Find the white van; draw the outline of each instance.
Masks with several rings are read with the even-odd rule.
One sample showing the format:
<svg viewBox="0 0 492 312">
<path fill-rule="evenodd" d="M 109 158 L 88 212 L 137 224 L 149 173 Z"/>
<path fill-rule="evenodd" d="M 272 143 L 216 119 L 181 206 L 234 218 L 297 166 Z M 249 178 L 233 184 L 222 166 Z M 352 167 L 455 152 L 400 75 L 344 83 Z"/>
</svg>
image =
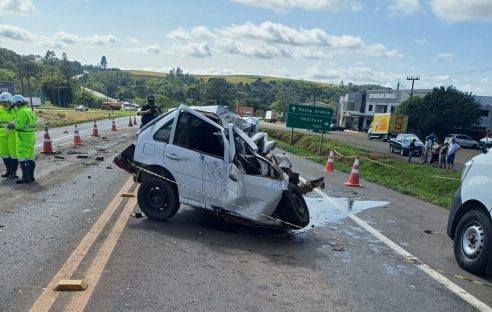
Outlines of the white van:
<svg viewBox="0 0 492 312">
<path fill-rule="evenodd" d="M 447 233 L 454 241 L 454 249 L 455 257 L 460 267 L 470 272 L 480 274 L 485 273 L 492 274 L 492 157 L 492 150 L 488 151 L 484 149 L 482 154 L 476 156 L 465 164 L 462 175 L 460 187 L 456 192 L 452 203 L 448 221 Z"/>
</svg>

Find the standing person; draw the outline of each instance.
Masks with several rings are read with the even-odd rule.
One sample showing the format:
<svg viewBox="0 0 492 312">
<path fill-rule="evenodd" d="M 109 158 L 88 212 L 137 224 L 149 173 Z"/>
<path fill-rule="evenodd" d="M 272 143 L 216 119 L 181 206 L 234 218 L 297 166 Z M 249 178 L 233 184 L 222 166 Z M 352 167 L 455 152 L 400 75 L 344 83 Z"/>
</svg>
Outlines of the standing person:
<svg viewBox="0 0 492 312">
<path fill-rule="evenodd" d="M 437 139 L 435 144 L 433 145 L 432 150 L 432 154 L 430 164 L 433 167 L 438 167 L 439 161 L 439 157 L 442 146 L 441 142 Z"/>
<path fill-rule="evenodd" d="M 411 160 L 413 156 L 415 149 L 415 145 L 416 139 L 413 139 L 409 146 L 409 153 L 408 162 L 411 162 Z"/>
<path fill-rule="evenodd" d="M 448 149 L 449 144 L 448 143 L 444 143 L 441 148 L 441 152 L 440 153 L 441 157 L 440 161 L 439 168 L 443 168 L 446 169 L 446 157 Z"/>
<path fill-rule="evenodd" d="M 430 134 L 426 137 L 426 141 L 428 140 L 432 141 L 430 143 L 430 146 L 433 146 L 436 140 L 436 136 L 432 131 L 431 134 Z"/>
<path fill-rule="evenodd" d="M 1 102 L 0 110 L 0 155 L 5 163 L 6 173 L 0 176 L 7 179 L 8 177 L 15 178 L 19 178 L 16 174 L 18 166 L 18 162 L 16 157 L 15 148 L 15 131 L 7 128 L 8 123 L 14 121 L 15 117 L 14 111 L 11 105 L 12 95 L 8 92 L 4 92 L 0 94 L 0 104 Z"/>
<path fill-rule="evenodd" d="M 448 170 L 454 170 L 454 161 L 456 153 L 462 147 L 457 143 L 456 143 L 454 138 L 452 138 L 452 143 L 449 145 L 447 153 L 447 162 Z"/>
<path fill-rule="evenodd" d="M 147 98 L 147 104 L 142 107 L 141 111 L 137 114 L 142 116 L 141 119 L 141 127 L 145 126 L 149 122 L 154 119 L 161 114 L 162 114 L 162 112 L 160 108 L 155 106 L 155 99 L 153 95 L 149 95 Z"/>
<path fill-rule="evenodd" d="M 16 110 L 15 122 L 8 125 L 9 128 L 16 130 L 16 152 L 22 172 L 22 178 L 16 181 L 17 184 L 24 184 L 34 182 L 35 159 L 34 148 L 36 139 L 35 134 L 35 130 L 37 119 L 35 113 L 28 107 L 27 102 L 22 95 L 15 95 L 12 99 L 12 104 Z"/>
</svg>

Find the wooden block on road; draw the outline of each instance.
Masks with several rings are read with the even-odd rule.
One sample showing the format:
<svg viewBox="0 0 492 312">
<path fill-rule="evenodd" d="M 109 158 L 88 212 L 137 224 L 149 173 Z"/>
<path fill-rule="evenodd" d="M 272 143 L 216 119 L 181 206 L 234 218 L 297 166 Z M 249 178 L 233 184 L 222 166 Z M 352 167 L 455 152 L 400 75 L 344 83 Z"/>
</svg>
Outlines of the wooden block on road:
<svg viewBox="0 0 492 312">
<path fill-rule="evenodd" d="M 83 280 L 60 280 L 56 285 L 54 288 L 55 291 L 79 291 L 86 290 L 88 286 Z"/>
</svg>

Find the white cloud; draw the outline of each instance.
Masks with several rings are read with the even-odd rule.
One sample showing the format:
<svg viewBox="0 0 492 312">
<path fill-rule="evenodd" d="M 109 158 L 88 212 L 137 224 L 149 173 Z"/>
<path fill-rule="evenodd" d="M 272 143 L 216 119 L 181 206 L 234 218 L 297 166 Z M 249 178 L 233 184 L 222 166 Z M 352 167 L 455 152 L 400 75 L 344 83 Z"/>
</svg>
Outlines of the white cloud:
<svg viewBox="0 0 492 312">
<path fill-rule="evenodd" d="M 247 73 L 243 73 L 226 68 L 206 68 L 204 69 L 197 69 L 193 70 L 193 74 L 198 75 L 228 75 L 241 74 L 245 74 Z"/>
<path fill-rule="evenodd" d="M 71 45 L 79 43 L 87 44 L 92 45 L 103 46 L 108 44 L 117 42 L 118 38 L 111 34 L 105 35 L 97 35 L 85 37 L 75 35 L 64 32 L 57 32 L 53 37 L 52 41 L 58 44 L 67 45 Z"/>
<path fill-rule="evenodd" d="M 180 27 L 166 36 L 170 38 L 181 41 L 201 37 L 205 37 L 214 42 L 212 46 L 227 54 L 240 55 L 252 58 L 270 59 L 278 57 L 317 59 L 331 57 L 337 50 L 341 53 L 348 52 L 372 58 L 387 58 L 402 59 L 402 54 L 394 49 L 389 49 L 382 44 L 366 44 L 359 36 L 345 35 L 332 35 L 319 28 L 306 29 L 301 27 L 296 29 L 282 24 L 267 21 L 257 25 L 249 22 L 239 25 L 232 25 L 212 30 L 202 26 L 196 27 L 189 31 Z"/>
<path fill-rule="evenodd" d="M 7 12 L 12 13 L 29 15 L 37 13 L 36 12 L 36 8 L 32 2 L 31 0 L 0 0 L 0 12 Z"/>
<path fill-rule="evenodd" d="M 422 45 L 426 44 L 427 43 L 427 39 L 425 38 L 417 38 L 413 40 L 415 44 Z"/>
<path fill-rule="evenodd" d="M 160 54 L 162 52 L 161 48 L 157 45 L 146 45 L 148 46 L 144 47 L 144 51 L 148 53 L 155 54 Z"/>
<path fill-rule="evenodd" d="M 430 2 L 433 12 L 442 20 L 448 22 L 453 22 L 477 20 L 486 21 L 492 21 L 492 1 L 488 0 L 469 0 L 465 1 L 459 0 L 431 0 Z"/>
<path fill-rule="evenodd" d="M 436 62 L 443 60 L 445 61 L 449 61 L 453 60 L 454 55 L 451 53 L 439 53 L 434 57 L 433 61 Z"/>
<path fill-rule="evenodd" d="M 116 36 L 109 34 L 107 35 L 97 35 L 90 37 L 84 37 L 83 40 L 84 41 L 90 44 L 94 44 L 96 45 L 103 46 L 108 44 L 117 42 L 117 40 L 118 40 Z"/>
<path fill-rule="evenodd" d="M 391 73 L 381 71 L 377 71 L 369 67 L 357 67 L 335 68 L 333 67 L 327 68 L 312 67 L 307 69 L 306 76 L 310 79 L 325 81 L 338 82 L 342 80 L 348 83 L 349 82 L 360 84 L 376 83 L 381 85 L 390 86 L 398 79 L 398 75 Z"/>
<path fill-rule="evenodd" d="M 136 38 L 131 37 L 127 37 L 127 39 L 128 43 L 134 45 L 139 43 L 139 40 Z"/>
<path fill-rule="evenodd" d="M 396 17 L 399 16 L 407 16 L 415 14 L 422 10 L 421 3 L 420 5 L 420 0 L 391 0 L 391 2 L 388 7 L 388 11 L 390 12 L 390 16 Z"/>
<path fill-rule="evenodd" d="M 267 41 L 269 42 L 293 45 L 320 45 L 329 46 L 335 48 L 349 48 L 361 46 L 362 42 L 361 38 L 348 35 L 338 36 L 329 35 L 323 30 L 318 28 L 306 29 L 302 28 L 296 29 L 280 24 L 268 21 L 257 25 L 251 23 L 247 23 L 240 25 L 234 25 L 222 28 L 218 31 L 223 37 L 243 39 L 247 38 Z"/>
<path fill-rule="evenodd" d="M 211 39 L 215 37 L 215 36 L 207 27 L 203 26 L 199 26 L 194 28 L 191 30 L 191 35 L 195 38 L 207 39 Z"/>
<path fill-rule="evenodd" d="M 291 52 L 287 49 L 280 49 L 274 46 L 270 45 L 254 45 L 247 43 L 247 44 L 236 41 L 227 39 L 216 42 L 216 47 L 223 52 L 228 54 L 239 55 L 256 58 L 265 59 L 270 59 L 283 56 L 286 57 L 291 57 Z"/>
<path fill-rule="evenodd" d="M 180 27 L 177 28 L 177 29 L 167 34 L 166 36 L 171 39 L 176 40 L 181 40 L 186 41 L 191 39 L 191 34 L 187 31 L 184 29 Z"/>
<path fill-rule="evenodd" d="M 32 41 L 34 37 L 35 36 L 31 33 L 21 28 L 15 26 L 3 24 L 4 25 L 0 25 L 0 37 L 2 37 L 20 41 Z"/>
<path fill-rule="evenodd" d="M 66 47 L 67 45 L 59 41 L 57 41 L 50 39 L 46 39 L 48 40 L 43 40 L 38 43 L 41 45 L 41 46 L 53 49 L 61 49 Z"/>
<path fill-rule="evenodd" d="M 280 13 L 286 12 L 292 9 L 296 9 L 297 8 L 310 11 L 317 11 L 321 10 L 326 11 L 338 11 L 344 9 L 350 9 L 356 11 L 360 10 L 364 7 L 360 2 L 356 1 L 346 0 L 231 0 L 234 2 L 257 7 L 274 10 L 275 12 Z"/>
<path fill-rule="evenodd" d="M 174 47 L 174 52 L 179 55 L 184 54 L 194 57 L 202 58 L 206 57 L 210 57 L 212 54 L 209 44 L 206 42 L 201 42 L 199 43 L 190 43 L 185 45 L 177 46 Z"/>
<path fill-rule="evenodd" d="M 399 51 L 395 49 L 389 50 L 384 45 L 380 44 L 372 44 L 374 45 L 369 45 L 360 51 L 361 54 L 367 57 L 372 58 L 382 58 L 397 59 L 401 59 L 404 57 L 403 56 Z"/>
</svg>

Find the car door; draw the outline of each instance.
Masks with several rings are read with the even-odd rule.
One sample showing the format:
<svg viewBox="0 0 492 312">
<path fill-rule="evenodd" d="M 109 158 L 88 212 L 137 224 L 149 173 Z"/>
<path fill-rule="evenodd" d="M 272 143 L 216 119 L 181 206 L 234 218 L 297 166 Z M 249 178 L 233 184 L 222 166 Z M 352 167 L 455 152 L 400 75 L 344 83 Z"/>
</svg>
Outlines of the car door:
<svg viewBox="0 0 492 312">
<path fill-rule="evenodd" d="M 165 165 L 172 173 L 177 183 L 180 200 L 180 202 L 194 206 L 204 207 L 203 196 L 203 155 L 198 151 L 190 149 L 190 142 L 189 131 L 191 119 L 191 115 L 189 111 L 180 107 L 177 116 L 174 121 L 173 129 L 171 133 L 172 139 L 171 143 L 166 145 L 164 152 L 164 161 Z"/>
</svg>

